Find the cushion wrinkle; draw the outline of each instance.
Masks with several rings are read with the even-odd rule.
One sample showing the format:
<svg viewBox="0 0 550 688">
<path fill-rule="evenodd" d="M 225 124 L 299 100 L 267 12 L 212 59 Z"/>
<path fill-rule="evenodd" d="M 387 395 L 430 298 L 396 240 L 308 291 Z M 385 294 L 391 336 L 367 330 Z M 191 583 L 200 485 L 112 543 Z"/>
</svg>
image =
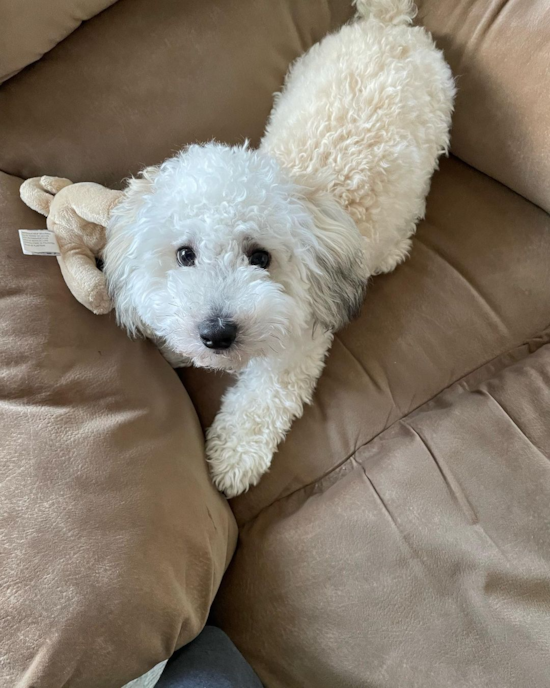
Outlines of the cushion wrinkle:
<svg viewBox="0 0 550 688">
<path fill-rule="evenodd" d="M 444 462 L 442 458 L 438 458 L 436 454 L 429 445 L 427 440 L 423 437 L 420 431 L 404 419 L 402 422 L 423 445 L 433 461 L 443 480 L 453 500 L 464 514 L 468 522 L 472 525 L 479 524 L 479 519 L 473 506 L 470 502 L 448 466 L 443 467 Z"/>
<path fill-rule="evenodd" d="M 427 563 L 420 555 L 418 551 L 410 541 L 407 533 L 403 531 L 398 519 L 393 513 L 373 479 L 369 474 L 367 468 L 364 463 L 353 457 L 351 462 L 357 466 L 366 480 L 369 488 L 375 496 L 377 504 L 380 506 L 383 512 L 390 522 L 393 530 L 398 536 L 399 541 L 407 555 L 408 564 L 413 563 L 415 573 L 419 581 L 424 585 L 429 581 L 430 588 L 437 590 L 438 594 L 442 594 L 442 582 Z M 432 453 L 428 450 L 429 455 L 433 458 Z M 422 439 L 421 443 L 426 446 Z M 420 436 L 415 433 L 416 437 Z"/>
<path fill-rule="evenodd" d="M 549 459 L 528 435 L 525 431 L 499 401 L 486 389 L 477 390 L 478 393 L 489 398 L 494 405 L 498 407 L 502 413 L 516 429 L 519 434 L 532 446 L 545 461 L 548 461 Z"/>
<path fill-rule="evenodd" d="M 473 279 L 469 278 L 462 268 L 462 271 L 455 262 L 447 255 L 446 255 L 429 240 L 428 236 L 424 235 L 415 235 L 415 246 L 419 245 L 447 264 L 475 296 L 477 300 L 481 303 L 488 314 L 495 323 L 500 329 L 504 336 L 509 336 L 509 329 L 496 309 L 489 301 L 488 299 L 474 283 Z"/>
<path fill-rule="evenodd" d="M 344 466 L 354 460 L 354 455 L 381 435 L 431 404 L 451 388 L 459 388 L 471 376 L 489 366 L 494 362 L 505 357 L 519 347 L 502 353 L 465 374 L 462 378 L 451 383 L 439 391 L 431 398 L 410 411 L 405 417 L 396 420 L 388 426 L 381 429 L 371 437 L 366 439 L 352 450 L 346 457 L 324 473 L 312 481 L 278 497 L 248 518 L 243 520 L 237 516 L 237 520 L 240 530 L 252 522 L 261 514 L 280 502 L 289 499 L 302 492 L 306 493 L 323 481 L 332 474 L 338 472 Z M 550 337 L 550 326 L 531 340 L 539 344 L 533 351 L 537 351 L 548 344 Z M 462 392 L 470 392 L 469 387 L 462 387 Z"/>
<path fill-rule="evenodd" d="M 479 43 L 487 38 L 489 34 L 497 25 L 501 21 L 507 7 L 509 8 L 511 3 L 507 0 L 497 0 L 496 6 L 493 10 L 492 4 L 487 10 L 485 17 L 480 22 L 476 31 L 473 36 L 473 41 Z"/>
</svg>

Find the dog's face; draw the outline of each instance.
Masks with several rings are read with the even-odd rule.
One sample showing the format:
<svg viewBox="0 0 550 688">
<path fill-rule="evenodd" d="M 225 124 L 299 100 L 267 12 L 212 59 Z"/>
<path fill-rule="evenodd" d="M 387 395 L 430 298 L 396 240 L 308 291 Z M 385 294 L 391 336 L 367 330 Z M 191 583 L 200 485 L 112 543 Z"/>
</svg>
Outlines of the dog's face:
<svg viewBox="0 0 550 688">
<path fill-rule="evenodd" d="M 105 270 L 120 321 L 132 332 L 140 331 L 163 339 L 171 350 L 201 366 L 237 371 L 253 356 L 283 355 L 292 337 L 316 320 L 330 329 L 345 321 L 361 300 L 365 277 L 361 274 L 361 242 L 355 226 L 338 208 L 329 208 L 327 244 L 317 236 L 320 216 L 328 214 L 309 199 L 303 188 L 291 184 L 271 158 L 245 148 L 232 148 L 211 144 L 202 147 L 193 146 L 159 167 L 147 170 L 142 178 L 132 181 L 110 224 L 105 259 Z M 341 315 L 335 321 L 335 289 L 324 282 L 339 283 Z M 333 249 L 344 253 L 334 261 Z"/>
</svg>

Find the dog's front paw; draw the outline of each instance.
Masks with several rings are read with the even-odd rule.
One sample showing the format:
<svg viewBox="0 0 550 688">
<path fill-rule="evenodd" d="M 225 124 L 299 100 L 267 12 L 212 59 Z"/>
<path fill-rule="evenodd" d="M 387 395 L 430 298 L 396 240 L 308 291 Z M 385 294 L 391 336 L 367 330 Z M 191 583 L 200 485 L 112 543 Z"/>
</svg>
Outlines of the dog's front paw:
<svg viewBox="0 0 550 688">
<path fill-rule="evenodd" d="M 206 452 L 214 485 L 229 498 L 239 495 L 258 483 L 261 477 L 269 468 L 273 452 L 270 448 L 266 447 L 260 438 L 250 438 L 215 421 L 208 433 L 207 438 Z"/>
</svg>

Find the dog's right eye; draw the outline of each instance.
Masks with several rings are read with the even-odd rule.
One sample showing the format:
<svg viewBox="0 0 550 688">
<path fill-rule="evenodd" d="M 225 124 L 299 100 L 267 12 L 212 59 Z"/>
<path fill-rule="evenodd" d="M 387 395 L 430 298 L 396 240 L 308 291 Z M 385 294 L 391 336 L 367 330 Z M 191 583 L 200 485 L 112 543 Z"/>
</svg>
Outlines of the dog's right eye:
<svg viewBox="0 0 550 688">
<path fill-rule="evenodd" d="M 176 254 L 177 261 L 180 266 L 185 267 L 190 267 L 194 265 L 196 257 L 195 253 L 192 248 L 185 246 L 177 249 Z"/>
<path fill-rule="evenodd" d="M 249 256 L 249 261 L 250 265 L 258 267 L 262 269 L 266 269 L 270 266 L 271 258 L 270 253 L 262 249 L 255 249 Z"/>
</svg>

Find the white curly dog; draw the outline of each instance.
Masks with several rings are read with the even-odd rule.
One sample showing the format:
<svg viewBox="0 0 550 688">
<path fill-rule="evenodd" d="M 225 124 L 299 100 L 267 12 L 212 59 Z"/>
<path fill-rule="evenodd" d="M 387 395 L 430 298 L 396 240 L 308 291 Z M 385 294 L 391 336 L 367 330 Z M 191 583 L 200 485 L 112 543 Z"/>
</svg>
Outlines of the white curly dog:
<svg viewBox="0 0 550 688">
<path fill-rule="evenodd" d="M 275 103 L 260 150 L 216 144 L 193 145 L 157 167 L 148 168 L 131 181 L 108 226 L 105 271 L 120 323 L 131 332 L 155 339 L 172 365 L 193 365 L 235 372 L 237 381 L 224 396 L 222 406 L 207 434 L 207 456 L 215 485 L 230 498 L 246 490 L 267 471 L 277 446 L 312 395 L 335 331 L 347 323 L 360 309 L 369 276 L 393 270 L 408 254 L 417 221 L 424 215 L 426 194 L 439 156 L 447 150 L 455 87 L 450 70 L 425 29 L 411 26 L 414 9 L 409 0 L 357 0 L 358 18 L 333 35 L 328 36 L 294 64 Z"/>
</svg>

